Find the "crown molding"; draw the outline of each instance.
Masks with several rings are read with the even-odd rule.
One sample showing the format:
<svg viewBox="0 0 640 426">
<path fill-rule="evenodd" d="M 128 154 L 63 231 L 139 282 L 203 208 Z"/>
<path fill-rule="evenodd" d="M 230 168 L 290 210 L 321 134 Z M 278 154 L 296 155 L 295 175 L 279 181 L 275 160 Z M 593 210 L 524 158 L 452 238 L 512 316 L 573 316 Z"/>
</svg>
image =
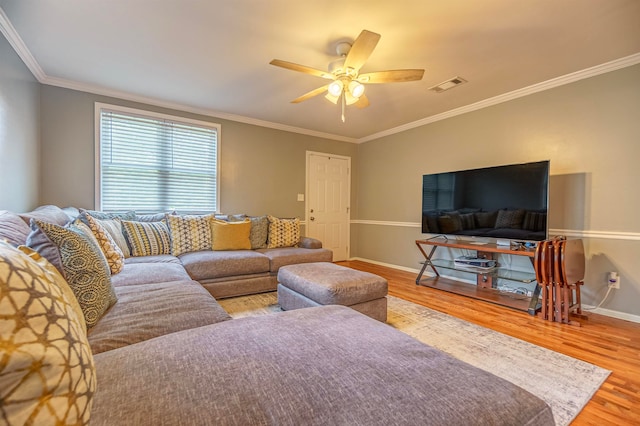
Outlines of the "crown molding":
<svg viewBox="0 0 640 426">
<path fill-rule="evenodd" d="M 253 125 L 326 139 L 352 143 L 357 143 L 357 139 L 287 125 L 219 111 L 209 109 L 190 106 L 174 102 L 165 101 L 160 99 L 138 95 L 85 83 L 54 77 L 45 76 L 41 83 L 47 85 L 64 88 L 136 102 L 186 112 Z"/>
<path fill-rule="evenodd" d="M 23 62 L 38 81 L 42 83 L 46 76 L 44 72 L 40 66 L 26 46 L 26 45 L 9 20 L 2 8 L 0 8 L 0 31 L 5 37 L 16 52 Z"/>
<path fill-rule="evenodd" d="M 555 78 L 490 98 L 471 104 L 438 114 L 380 132 L 358 139 L 358 143 L 362 143 L 374 140 L 442 120 L 460 115 L 519 98 L 564 85 L 634 65 L 640 63 L 640 52 L 632 55 L 621 58 L 602 64 Z"/>
<path fill-rule="evenodd" d="M 363 143 L 453 117 L 546 90 L 640 63 L 640 53 L 635 54 L 529 86 L 442 113 L 438 114 L 360 138 L 354 138 L 316 131 L 224 112 L 190 106 L 151 97 L 142 96 L 85 83 L 47 76 L 27 47 L 0 6 L 0 31 L 5 37 L 37 80 L 43 84 L 75 90 L 137 102 L 197 114 L 278 130 L 306 135 L 320 138 L 352 143 Z"/>
</svg>

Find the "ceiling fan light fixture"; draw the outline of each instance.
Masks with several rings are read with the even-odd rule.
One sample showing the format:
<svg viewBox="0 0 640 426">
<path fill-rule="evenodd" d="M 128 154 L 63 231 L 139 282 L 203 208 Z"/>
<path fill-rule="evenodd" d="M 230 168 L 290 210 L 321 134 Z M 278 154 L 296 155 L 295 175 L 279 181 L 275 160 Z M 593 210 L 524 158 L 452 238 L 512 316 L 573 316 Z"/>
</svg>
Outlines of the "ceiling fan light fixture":
<svg viewBox="0 0 640 426">
<path fill-rule="evenodd" d="M 364 85 L 363 85 L 358 82 L 354 80 L 353 80 L 349 83 L 348 87 L 349 91 L 353 97 L 358 98 L 360 98 L 364 93 L 365 88 Z"/>
<path fill-rule="evenodd" d="M 334 80 L 328 87 L 328 92 L 332 95 L 337 97 L 341 95 L 344 86 L 341 80 Z"/>
</svg>

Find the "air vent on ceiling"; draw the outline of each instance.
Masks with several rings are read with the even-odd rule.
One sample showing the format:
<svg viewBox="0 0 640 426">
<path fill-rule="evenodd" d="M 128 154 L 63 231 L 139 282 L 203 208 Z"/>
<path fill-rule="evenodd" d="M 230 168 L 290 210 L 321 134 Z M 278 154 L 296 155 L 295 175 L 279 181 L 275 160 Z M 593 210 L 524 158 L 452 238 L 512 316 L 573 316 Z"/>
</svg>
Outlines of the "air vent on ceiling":
<svg viewBox="0 0 640 426">
<path fill-rule="evenodd" d="M 429 90 L 431 90 L 437 93 L 439 93 L 450 89 L 459 85 L 467 82 L 468 81 L 460 77 L 455 77 L 451 79 L 450 79 L 439 84 L 429 88 Z"/>
</svg>

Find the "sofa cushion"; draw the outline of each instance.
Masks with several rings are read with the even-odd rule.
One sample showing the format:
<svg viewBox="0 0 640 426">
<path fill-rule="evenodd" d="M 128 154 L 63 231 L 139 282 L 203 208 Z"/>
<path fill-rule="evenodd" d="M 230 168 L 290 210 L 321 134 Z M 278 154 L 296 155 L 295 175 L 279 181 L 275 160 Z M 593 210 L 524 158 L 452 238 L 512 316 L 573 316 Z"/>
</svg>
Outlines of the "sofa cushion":
<svg viewBox="0 0 640 426">
<path fill-rule="evenodd" d="M 175 257 L 177 262 L 153 262 L 125 263 L 123 270 L 118 274 L 111 277 L 112 286 L 116 287 L 145 284 L 167 282 L 181 280 L 189 280 L 191 279 L 185 269 Z M 155 258 L 153 257 L 143 257 L 140 259 Z"/>
<path fill-rule="evenodd" d="M 269 215 L 267 216 L 269 223 L 269 229 L 267 243 L 267 248 L 291 247 L 298 245 L 300 238 L 300 222 L 298 218 L 286 219 L 282 219 Z"/>
<path fill-rule="evenodd" d="M 202 250 L 211 249 L 212 243 L 212 235 L 210 223 L 214 215 L 199 216 L 183 215 L 185 216 L 175 215 L 167 215 L 166 218 L 171 237 L 171 254 L 177 256 L 183 253 Z"/>
<path fill-rule="evenodd" d="M 170 254 L 171 248 L 171 240 L 169 230 L 167 226 L 164 222 L 140 222 L 123 220 L 122 225 L 124 233 L 131 251 L 131 256 L 147 256 L 163 254 Z"/>
<path fill-rule="evenodd" d="M 343 306 L 329 306 L 233 320 L 168 335 L 95 356 L 99 387 L 95 395 L 91 425 L 178 424 L 222 425 L 400 425 L 442 424 L 448 425 L 491 424 L 536 426 L 554 424 L 550 407 L 539 398 L 507 381 L 424 344 L 401 332 Z"/>
<path fill-rule="evenodd" d="M 246 250 L 236 250 L 234 251 L 203 251 L 187 253 L 180 255 L 179 258 L 185 268 L 192 279 L 197 280 L 204 280 L 208 279 L 267 272 L 269 271 L 270 263 L 269 259 L 264 255 L 256 251 Z"/>
<path fill-rule="evenodd" d="M 60 276 L 51 276 L 44 267 L 24 253 L 0 241 L 0 303 L 3 319 L 0 323 L 0 346 L 2 354 L 0 358 L 0 423 L 9 425 L 42 424 L 88 424 L 93 397 L 96 387 L 94 362 L 83 327 L 61 285 L 66 285 Z"/>
<path fill-rule="evenodd" d="M 44 222 L 56 224 L 62 226 L 70 222 L 69 216 L 60 208 L 56 206 L 52 205 L 44 205 L 46 206 L 41 206 L 32 211 L 27 213 L 23 213 L 19 215 L 25 222 L 26 224 L 30 224 L 31 219 L 36 219 Z"/>
<path fill-rule="evenodd" d="M 236 222 L 228 222 L 215 219 L 211 221 L 211 230 L 213 245 L 213 250 L 248 250 L 252 248 L 250 238 L 251 226 L 251 221 L 248 219 Z"/>
<path fill-rule="evenodd" d="M 25 244 L 27 238 L 31 230 L 28 224 L 17 214 L 4 210 L 0 212 L 0 240 L 7 239 L 11 244 L 16 245 Z"/>
<path fill-rule="evenodd" d="M 28 239 L 28 245 L 36 250 L 43 256 L 52 261 L 47 255 L 57 250 L 54 257 L 61 262 L 61 272 L 72 289 L 79 303 L 84 315 L 86 323 L 89 328 L 96 324 L 99 319 L 117 299 L 110 281 L 110 275 L 109 268 L 102 252 L 84 233 L 74 226 L 64 227 L 39 221 L 32 220 L 32 232 Z M 46 245 L 46 238 L 50 241 L 50 249 L 40 249 Z"/>
<path fill-rule="evenodd" d="M 277 273 L 280 267 L 287 265 L 314 262 L 332 262 L 332 251 L 327 249 L 310 249 L 294 247 L 290 247 L 286 248 L 264 249 L 257 250 L 268 258 L 270 263 L 269 270 L 272 273 Z"/>
<path fill-rule="evenodd" d="M 144 263 L 174 263 L 179 265 L 183 265 L 178 258 L 172 255 L 166 254 L 162 254 L 164 255 L 144 256 L 136 257 L 132 257 L 125 259 L 125 264 Z"/>
<path fill-rule="evenodd" d="M 178 331 L 199 327 L 232 319 L 210 294 L 197 282 L 188 279 L 186 280 L 152 284 L 116 287 L 118 301 L 88 334 L 89 343 L 94 354 L 115 349 Z"/>
</svg>

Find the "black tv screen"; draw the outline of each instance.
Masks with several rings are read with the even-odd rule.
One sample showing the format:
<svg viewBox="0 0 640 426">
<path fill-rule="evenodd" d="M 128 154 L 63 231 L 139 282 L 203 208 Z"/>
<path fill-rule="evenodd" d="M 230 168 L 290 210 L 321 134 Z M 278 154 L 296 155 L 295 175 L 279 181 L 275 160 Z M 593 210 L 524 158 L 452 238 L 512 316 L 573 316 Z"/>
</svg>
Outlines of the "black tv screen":
<svg viewBox="0 0 640 426">
<path fill-rule="evenodd" d="M 547 221 L 549 178 L 549 160 L 529 163 L 510 165 L 423 175 L 422 212 L 422 233 L 530 241 L 539 241 L 547 239 L 548 234 Z"/>
</svg>

